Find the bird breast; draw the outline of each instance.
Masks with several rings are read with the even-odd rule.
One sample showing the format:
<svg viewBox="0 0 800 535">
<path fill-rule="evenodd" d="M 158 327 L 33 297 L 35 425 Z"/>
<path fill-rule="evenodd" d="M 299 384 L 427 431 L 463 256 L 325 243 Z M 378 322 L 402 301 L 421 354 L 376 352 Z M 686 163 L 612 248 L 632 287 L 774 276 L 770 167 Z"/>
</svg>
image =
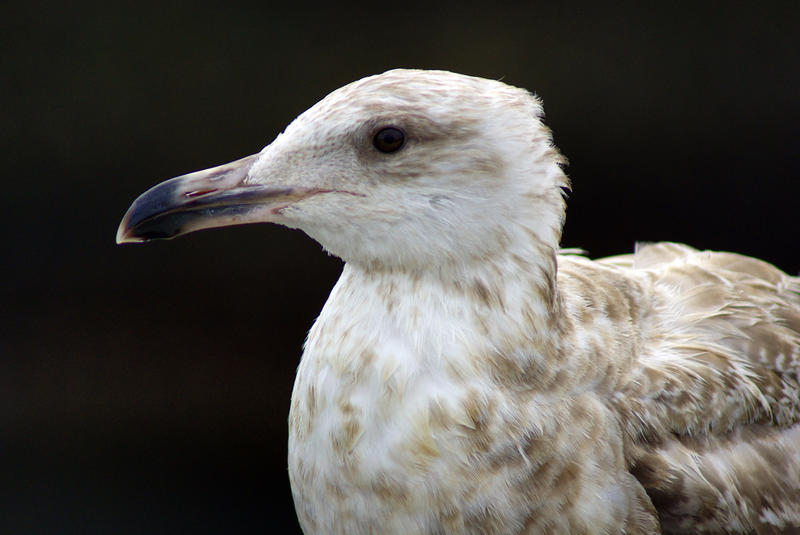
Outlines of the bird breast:
<svg viewBox="0 0 800 535">
<path fill-rule="evenodd" d="M 618 424 L 608 408 L 589 391 L 567 398 L 552 380 L 547 389 L 531 378 L 551 355 L 538 354 L 537 344 L 530 338 L 531 323 L 548 321 L 539 299 L 529 295 L 540 286 L 524 281 L 525 288 L 506 283 L 509 293 L 492 297 L 490 288 L 457 291 L 443 299 L 441 285 L 407 277 L 382 280 L 367 277 L 348 265 L 310 334 L 297 375 L 290 413 L 289 468 L 297 513 L 306 533 L 518 533 L 523 526 L 562 508 L 563 492 L 575 499 L 583 492 L 608 499 L 584 501 L 599 510 L 583 513 L 601 524 L 622 517 L 630 499 L 626 474 L 617 474 L 622 449 Z M 592 455 L 592 462 L 610 469 L 584 472 L 579 459 Z M 593 451 L 599 439 L 608 442 L 609 448 L 599 454 Z M 557 377 L 559 366 L 551 361 L 545 377 Z M 551 335 L 539 333 L 543 346 L 552 347 Z M 564 533 L 572 529 L 568 515 L 563 515 Z M 518 364 L 508 364 L 515 351 L 520 356 Z M 526 365 L 520 347 L 527 347 Z"/>
</svg>

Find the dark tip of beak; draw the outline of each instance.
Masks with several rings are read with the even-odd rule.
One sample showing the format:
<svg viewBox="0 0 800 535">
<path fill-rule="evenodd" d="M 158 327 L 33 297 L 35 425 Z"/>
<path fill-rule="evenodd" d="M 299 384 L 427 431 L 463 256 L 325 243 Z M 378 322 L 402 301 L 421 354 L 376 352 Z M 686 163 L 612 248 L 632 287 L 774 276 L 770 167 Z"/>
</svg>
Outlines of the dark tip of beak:
<svg viewBox="0 0 800 535">
<path fill-rule="evenodd" d="M 169 239 L 204 229 L 263 222 L 278 222 L 281 210 L 291 204 L 312 195 L 335 191 L 331 190 L 269 184 L 255 184 L 247 182 L 248 171 L 258 155 L 253 155 L 231 163 L 168 180 L 149 189 L 135 200 L 123 218 L 116 235 L 117 243 L 136 243 L 159 239 Z"/>
<path fill-rule="evenodd" d="M 141 230 L 137 233 L 136 240 L 130 240 L 118 242 L 119 243 L 128 243 L 146 241 L 169 239 L 174 238 L 178 233 L 178 229 L 172 232 L 161 230 L 153 230 L 149 231 Z"/>
<path fill-rule="evenodd" d="M 224 210 L 233 211 L 235 207 L 217 206 L 215 204 L 235 204 L 236 200 L 226 201 L 225 196 L 235 197 L 234 192 L 241 187 L 250 167 L 257 156 L 252 155 L 236 161 L 209 169 L 195 172 L 168 180 L 151 188 L 137 198 L 130 207 L 119 226 L 116 237 L 117 243 L 136 243 L 159 239 L 169 239 L 203 227 L 201 219 L 212 217 Z"/>
</svg>

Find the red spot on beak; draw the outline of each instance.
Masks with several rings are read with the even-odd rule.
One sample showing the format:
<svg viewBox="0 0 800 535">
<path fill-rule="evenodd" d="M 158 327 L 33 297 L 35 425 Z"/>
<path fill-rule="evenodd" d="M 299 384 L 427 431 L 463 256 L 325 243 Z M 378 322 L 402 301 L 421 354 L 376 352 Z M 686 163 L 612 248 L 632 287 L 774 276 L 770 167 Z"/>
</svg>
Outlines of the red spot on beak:
<svg viewBox="0 0 800 535">
<path fill-rule="evenodd" d="M 197 197 L 217 192 L 219 190 L 215 189 L 205 189 L 201 190 L 197 190 L 188 192 L 184 194 L 186 197 L 191 198 Z"/>
</svg>

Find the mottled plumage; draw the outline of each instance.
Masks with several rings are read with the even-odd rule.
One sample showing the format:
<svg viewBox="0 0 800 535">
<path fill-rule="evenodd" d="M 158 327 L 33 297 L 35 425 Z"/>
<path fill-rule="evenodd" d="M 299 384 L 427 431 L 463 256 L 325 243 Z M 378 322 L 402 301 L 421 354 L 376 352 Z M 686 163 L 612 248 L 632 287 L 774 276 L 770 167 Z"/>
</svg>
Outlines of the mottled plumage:
<svg viewBox="0 0 800 535">
<path fill-rule="evenodd" d="M 568 183 L 535 96 L 499 82 L 438 71 L 395 70 L 341 87 L 302 115 L 262 152 L 229 165 L 173 179 L 147 192 L 134 203 L 119 228 L 119 242 L 171 237 L 201 228 L 264 221 L 300 228 L 347 264 L 310 333 L 297 374 L 290 412 L 289 471 L 298 516 L 306 534 L 514 534 L 795 533 L 800 524 L 800 281 L 764 262 L 732 253 L 704 252 L 673 243 L 645 244 L 633 254 L 594 261 L 558 250 Z M 387 126 L 404 133 L 401 149 L 382 153 L 373 137 Z"/>
</svg>

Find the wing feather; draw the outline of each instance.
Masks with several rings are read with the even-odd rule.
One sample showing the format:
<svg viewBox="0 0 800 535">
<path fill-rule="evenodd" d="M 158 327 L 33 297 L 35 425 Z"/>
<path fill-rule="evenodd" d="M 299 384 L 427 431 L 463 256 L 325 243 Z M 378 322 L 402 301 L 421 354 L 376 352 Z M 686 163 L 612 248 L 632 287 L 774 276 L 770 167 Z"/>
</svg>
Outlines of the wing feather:
<svg viewBox="0 0 800 535">
<path fill-rule="evenodd" d="M 609 400 L 620 415 L 629 443 L 627 450 L 632 471 L 646 489 L 656 507 L 665 533 L 683 533 L 690 528 L 696 533 L 789 533 L 800 528 L 800 281 L 763 261 L 731 253 L 698 251 L 682 244 L 661 243 L 638 246 L 635 254 L 605 258 L 594 262 L 596 274 L 586 275 L 590 263 L 573 260 L 560 263 L 567 286 L 577 270 L 595 281 L 591 291 L 602 292 L 610 279 L 625 278 L 632 293 L 625 298 L 640 305 L 631 319 L 640 334 L 636 355 Z"/>
</svg>

